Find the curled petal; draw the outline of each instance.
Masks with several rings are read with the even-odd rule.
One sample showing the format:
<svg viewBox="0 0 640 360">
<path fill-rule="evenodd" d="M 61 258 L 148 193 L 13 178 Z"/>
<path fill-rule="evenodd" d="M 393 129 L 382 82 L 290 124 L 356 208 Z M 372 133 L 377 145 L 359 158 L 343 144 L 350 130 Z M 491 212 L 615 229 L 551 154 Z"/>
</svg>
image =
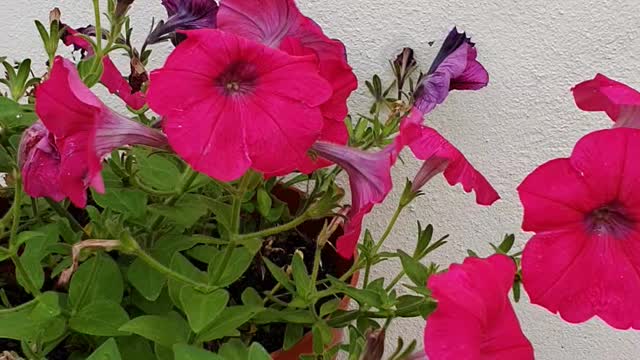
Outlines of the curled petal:
<svg viewBox="0 0 640 360">
<path fill-rule="evenodd" d="M 414 190 L 418 190 L 428 182 L 435 175 L 442 172 L 450 185 L 461 184 L 465 192 L 476 191 L 476 202 L 481 205 L 491 205 L 501 197 L 481 173 L 476 170 L 461 153 L 434 129 L 421 125 L 414 120 L 407 120 L 402 122 L 400 135 L 397 141 L 403 146 L 409 146 L 412 151 L 417 158 L 425 161 L 415 178 L 413 184 Z M 415 109 L 411 117 L 416 117 L 418 113 Z"/>
<path fill-rule="evenodd" d="M 59 181 L 60 163 L 60 157 L 54 143 L 54 139 L 42 123 L 38 121 L 25 131 L 22 136 L 19 148 L 19 168 L 20 166 L 25 191 L 28 195 L 34 198 L 47 197 L 55 201 L 62 201 L 65 197 L 61 190 Z"/>
<path fill-rule="evenodd" d="M 586 81 L 577 85 L 572 89 L 575 101 L 580 110 L 596 112 L 606 112 L 609 117 L 615 122 L 615 127 L 623 127 L 640 128 L 640 93 L 626 85 L 608 78 L 602 74 L 598 74 L 594 79 Z"/>
<path fill-rule="evenodd" d="M 488 73 L 480 63 L 476 60 L 477 52 L 474 45 L 465 33 L 459 33 L 455 27 L 448 35 L 425 78 L 416 90 L 414 95 L 416 108 L 424 114 L 431 112 L 436 106 L 444 102 L 451 90 L 477 90 L 487 86 L 489 79 Z"/>
<path fill-rule="evenodd" d="M 311 148 L 321 157 L 335 163 L 346 171 L 349 177 L 352 199 L 352 207 L 348 215 L 349 220 L 345 225 L 345 234 L 338 241 L 337 245 L 338 253 L 345 258 L 351 258 L 355 249 L 360 236 L 363 217 L 370 212 L 375 204 L 381 203 L 392 189 L 391 168 L 397 159 L 397 155 L 392 147 L 388 148 L 376 153 L 370 153 L 344 146 L 323 142 L 318 142 Z"/>
</svg>

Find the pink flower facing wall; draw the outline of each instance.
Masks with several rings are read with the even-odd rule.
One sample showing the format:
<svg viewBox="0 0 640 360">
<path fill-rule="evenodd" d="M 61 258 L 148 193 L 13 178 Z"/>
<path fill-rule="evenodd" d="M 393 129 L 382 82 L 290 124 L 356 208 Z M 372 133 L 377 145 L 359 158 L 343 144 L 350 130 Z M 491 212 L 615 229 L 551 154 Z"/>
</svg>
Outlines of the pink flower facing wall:
<svg viewBox="0 0 640 360">
<path fill-rule="evenodd" d="M 25 190 L 31 197 L 48 197 L 58 202 L 67 196 L 77 207 L 85 207 L 87 199 L 86 191 L 89 186 L 100 192 L 104 192 L 104 186 L 101 175 L 102 159 L 113 150 L 125 145 L 144 145 L 156 147 L 166 147 L 166 139 L 163 134 L 117 114 L 105 106 L 83 83 L 73 63 L 57 56 L 46 81 L 36 88 L 36 111 L 41 121 L 35 124 L 25 132 L 20 145 L 20 165 L 25 184 Z"/>
<path fill-rule="evenodd" d="M 518 320 L 508 297 L 516 272 L 516 266 L 512 259 L 503 255 L 495 255 L 487 259 L 467 258 L 462 265 L 452 264 L 447 272 L 432 276 L 428 282 L 428 286 L 438 303 L 436 310 L 428 317 L 424 335 L 425 351 L 429 360 L 530 360 L 535 358 L 532 346 L 521 330 Z"/>
</svg>

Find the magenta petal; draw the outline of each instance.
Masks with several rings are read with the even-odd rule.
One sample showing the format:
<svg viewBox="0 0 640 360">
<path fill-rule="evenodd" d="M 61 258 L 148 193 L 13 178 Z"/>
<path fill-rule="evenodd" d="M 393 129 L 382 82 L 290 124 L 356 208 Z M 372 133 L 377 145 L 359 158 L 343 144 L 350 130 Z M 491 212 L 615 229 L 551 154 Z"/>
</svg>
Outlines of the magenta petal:
<svg viewBox="0 0 640 360">
<path fill-rule="evenodd" d="M 312 149 L 321 157 L 335 163 L 346 171 L 349 177 L 350 186 L 352 197 L 352 207 L 348 215 L 349 219 L 345 226 L 345 234 L 338 241 L 337 246 L 339 254 L 346 258 L 351 258 L 357 245 L 361 231 L 361 227 L 364 216 L 370 212 L 375 204 L 381 203 L 392 189 L 391 168 L 397 159 L 397 155 L 392 147 L 383 150 L 376 153 L 370 153 L 348 147 L 325 142 L 317 142 Z"/>
<path fill-rule="evenodd" d="M 174 51 L 163 68 L 152 73 L 148 99 L 152 109 L 165 117 L 164 126 L 173 148 L 191 165 L 210 176 L 223 181 L 236 180 L 249 168 L 271 175 L 283 175 L 301 167 L 308 159 L 307 151 L 321 135 L 324 121 L 319 107 L 331 97 L 331 88 L 326 80 L 322 79 L 313 56 L 294 56 L 220 30 L 194 30 L 185 33 L 188 37 Z"/>
<path fill-rule="evenodd" d="M 451 265 L 448 272 L 432 276 L 427 284 L 434 298 L 439 302 L 434 313 L 428 317 L 424 335 L 425 351 L 430 360 L 456 360 L 460 359 L 471 360 L 525 360 L 534 359 L 533 347 L 523 333 L 508 297 L 515 276 L 516 266 L 512 259 L 503 255 L 495 255 L 487 259 L 467 258 L 462 265 Z"/>
<path fill-rule="evenodd" d="M 41 122 L 36 122 L 23 133 L 20 144 L 19 155 L 19 164 L 23 180 L 25 193 L 34 198 L 47 197 L 55 201 L 61 201 L 66 197 L 61 190 L 59 181 L 60 161 L 60 157 L 54 143 L 53 139 L 48 131 Z"/>
<path fill-rule="evenodd" d="M 414 189 L 419 189 L 436 174 L 442 172 L 450 185 L 462 184 L 464 191 L 468 193 L 472 191 L 476 192 L 476 202 L 481 205 L 491 205 L 500 198 L 498 194 L 488 181 L 475 169 L 461 153 L 434 129 L 417 124 L 411 121 L 403 121 L 401 128 L 400 141 L 402 145 L 408 145 L 416 157 L 425 162 L 414 180 Z"/>
<path fill-rule="evenodd" d="M 612 80 L 603 75 L 599 74 L 592 80 L 589 80 L 577 85 L 572 89 L 577 106 L 582 110 L 587 111 L 603 111 L 616 123 L 615 127 L 623 127 L 640 128 L 640 93 L 625 84 Z"/>
<path fill-rule="evenodd" d="M 103 64 L 104 70 L 100 82 L 108 89 L 110 93 L 114 94 L 121 98 L 128 106 L 135 110 L 140 110 L 145 106 L 146 102 L 145 94 L 141 92 L 132 93 L 132 88 L 128 81 L 123 76 L 109 57 L 103 57 Z"/>
</svg>

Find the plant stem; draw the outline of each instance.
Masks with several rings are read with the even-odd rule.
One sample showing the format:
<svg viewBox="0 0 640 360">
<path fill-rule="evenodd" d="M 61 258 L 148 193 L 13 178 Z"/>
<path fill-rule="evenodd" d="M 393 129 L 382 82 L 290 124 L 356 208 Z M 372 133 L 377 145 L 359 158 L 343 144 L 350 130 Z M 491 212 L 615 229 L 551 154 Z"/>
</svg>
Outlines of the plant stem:
<svg viewBox="0 0 640 360">
<path fill-rule="evenodd" d="M 170 278 L 185 284 L 192 286 L 196 289 L 205 293 L 210 292 L 218 288 L 210 286 L 207 284 L 201 283 L 191 279 L 169 268 L 164 265 L 140 248 L 138 248 L 135 253 L 135 255 L 148 265 L 157 271 L 166 276 Z"/>
<path fill-rule="evenodd" d="M 93 0 L 93 4 L 95 21 L 96 41 L 97 47 L 96 52 L 96 56 L 100 59 L 102 56 L 102 37 L 101 16 L 100 9 L 99 0 Z"/>
<path fill-rule="evenodd" d="M 310 218 L 307 211 L 300 216 L 289 222 L 288 223 L 271 228 L 252 233 L 245 234 L 237 236 L 237 240 L 244 241 L 256 238 L 263 238 L 280 233 L 294 229 L 306 221 Z"/>
<path fill-rule="evenodd" d="M 394 213 L 385 231 L 373 250 L 373 254 L 377 254 L 380 249 L 391 233 L 400 215 L 404 209 L 406 205 L 399 204 Z"/>
<path fill-rule="evenodd" d="M 10 250 L 14 250 L 13 247 L 16 241 L 21 214 L 22 188 L 21 178 L 17 172 L 14 172 L 15 181 L 14 196 L 14 205 L 12 208 L 12 215 L 13 219 L 10 231 L 10 240 L 9 242 L 10 246 Z"/>
<path fill-rule="evenodd" d="M 389 284 L 386 288 L 387 293 L 388 292 L 392 290 L 397 284 L 405 275 L 405 274 L 404 270 L 401 270 L 401 271 Z"/>
<path fill-rule="evenodd" d="M 69 211 L 58 203 L 46 197 L 46 200 L 50 207 L 59 215 L 65 218 L 69 221 L 70 225 L 74 231 L 82 232 L 86 235 L 88 235 L 82 226 L 73 216 Z"/>
<path fill-rule="evenodd" d="M 311 277 L 311 283 L 315 286 L 317 279 L 318 276 L 321 259 L 322 251 L 322 246 L 321 246 L 316 243 L 316 250 L 315 248 L 313 267 Z"/>
<path fill-rule="evenodd" d="M 165 201 L 165 205 L 172 206 L 176 204 L 184 194 L 186 192 L 187 192 L 197 177 L 198 173 L 194 171 L 188 166 L 183 174 L 183 175 L 177 190 L 174 195 Z M 166 218 L 160 214 L 153 223 L 150 229 L 157 229 L 162 223 Z"/>
<path fill-rule="evenodd" d="M 210 279 L 210 283 L 215 284 L 218 282 L 223 275 L 230 261 L 239 238 L 238 234 L 240 229 L 241 211 L 242 204 L 245 192 L 246 192 L 250 176 L 248 172 L 241 178 L 238 190 L 233 198 L 232 206 L 230 230 L 230 237 L 228 245 L 226 247 L 223 255 L 221 264 L 216 269 L 216 270 Z"/>
</svg>

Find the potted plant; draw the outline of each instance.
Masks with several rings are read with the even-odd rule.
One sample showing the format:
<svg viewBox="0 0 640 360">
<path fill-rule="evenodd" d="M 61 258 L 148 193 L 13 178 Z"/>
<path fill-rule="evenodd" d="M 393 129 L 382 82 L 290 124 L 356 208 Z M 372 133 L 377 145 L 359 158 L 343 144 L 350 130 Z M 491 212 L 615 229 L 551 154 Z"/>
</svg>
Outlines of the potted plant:
<svg viewBox="0 0 640 360">
<path fill-rule="evenodd" d="M 518 188 L 525 211 L 523 230 L 537 232 L 523 252 L 512 250 L 516 237 L 510 234 L 492 247 L 492 255 L 483 259 L 470 249 L 468 259 L 446 271 L 425 259 L 448 241 L 431 226 L 417 225 L 415 248 L 392 250 L 385 246 L 401 213 L 418 197 L 429 180 L 441 173 L 451 185 L 461 184 L 465 192 L 474 192 L 478 205 L 491 205 L 500 198 L 495 190 L 452 144 L 424 122 L 424 117 L 444 101 L 452 90 L 480 90 L 490 80 L 469 37 L 453 28 L 429 68 L 418 64 L 411 49 L 405 48 L 390 63 L 394 79 L 387 85 L 376 75 L 364 83 L 373 100 L 368 115 L 348 115 L 347 100 L 358 84 L 340 41 L 330 39 L 318 25 L 299 11 L 292 0 L 162 0 L 168 17 L 154 24 L 143 44 L 134 44 L 128 11 L 134 0 L 108 0 L 105 7 L 93 0 L 94 24 L 80 29 L 55 8 L 47 24 L 35 21 L 48 59 L 41 74 L 33 61 L 0 59 L 6 70 L 0 102 L 0 170 L 4 175 L 0 192 L 0 359 L 332 359 L 342 352 L 350 359 L 382 359 L 387 328 L 398 318 L 428 318 L 423 351 L 400 338 L 386 359 L 493 359 L 533 359 L 533 348 L 521 330 L 508 297 L 511 288 L 517 302 L 522 283 L 533 301 L 575 323 L 597 315 L 616 328 L 638 327 L 635 310 L 615 311 L 615 305 L 627 309 L 634 296 L 615 295 L 635 261 L 604 275 L 589 272 L 587 264 L 634 255 L 636 221 L 630 186 L 634 167 L 626 165 L 626 148 L 640 148 L 633 109 L 640 94 L 602 76 L 574 88 L 577 104 L 587 111 L 607 111 L 619 128 L 586 135 L 570 159 L 557 159 L 536 169 Z M 418 157 L 424 163 L 414 178 L 406 181 L 395 211 L 381 235 L 363 229 L 366 216 L 393 188 L 391 171 L 402 155 Z M 161 68 L 148 70 L 157 43 L 171 41 L 175 47 Z M 373 280 L 371 268 L 392 260 L 402 264 L 400 273 Z M 109 108 L 93 91 L 102 86 L 126 105 L 126 113 Z M 126 55 L 129 73 L 125 78 L 115 63 L 118 54 Z M 626 245 L 629 255 L 590 244 Z M 62 45 L 74 49 L 74 57 L 60 57 Z M 592 151 L 604 143 L 613 144 L 611 150 Z M 581 280 L 572 284 L 567 275 Z"/>
</svg>

